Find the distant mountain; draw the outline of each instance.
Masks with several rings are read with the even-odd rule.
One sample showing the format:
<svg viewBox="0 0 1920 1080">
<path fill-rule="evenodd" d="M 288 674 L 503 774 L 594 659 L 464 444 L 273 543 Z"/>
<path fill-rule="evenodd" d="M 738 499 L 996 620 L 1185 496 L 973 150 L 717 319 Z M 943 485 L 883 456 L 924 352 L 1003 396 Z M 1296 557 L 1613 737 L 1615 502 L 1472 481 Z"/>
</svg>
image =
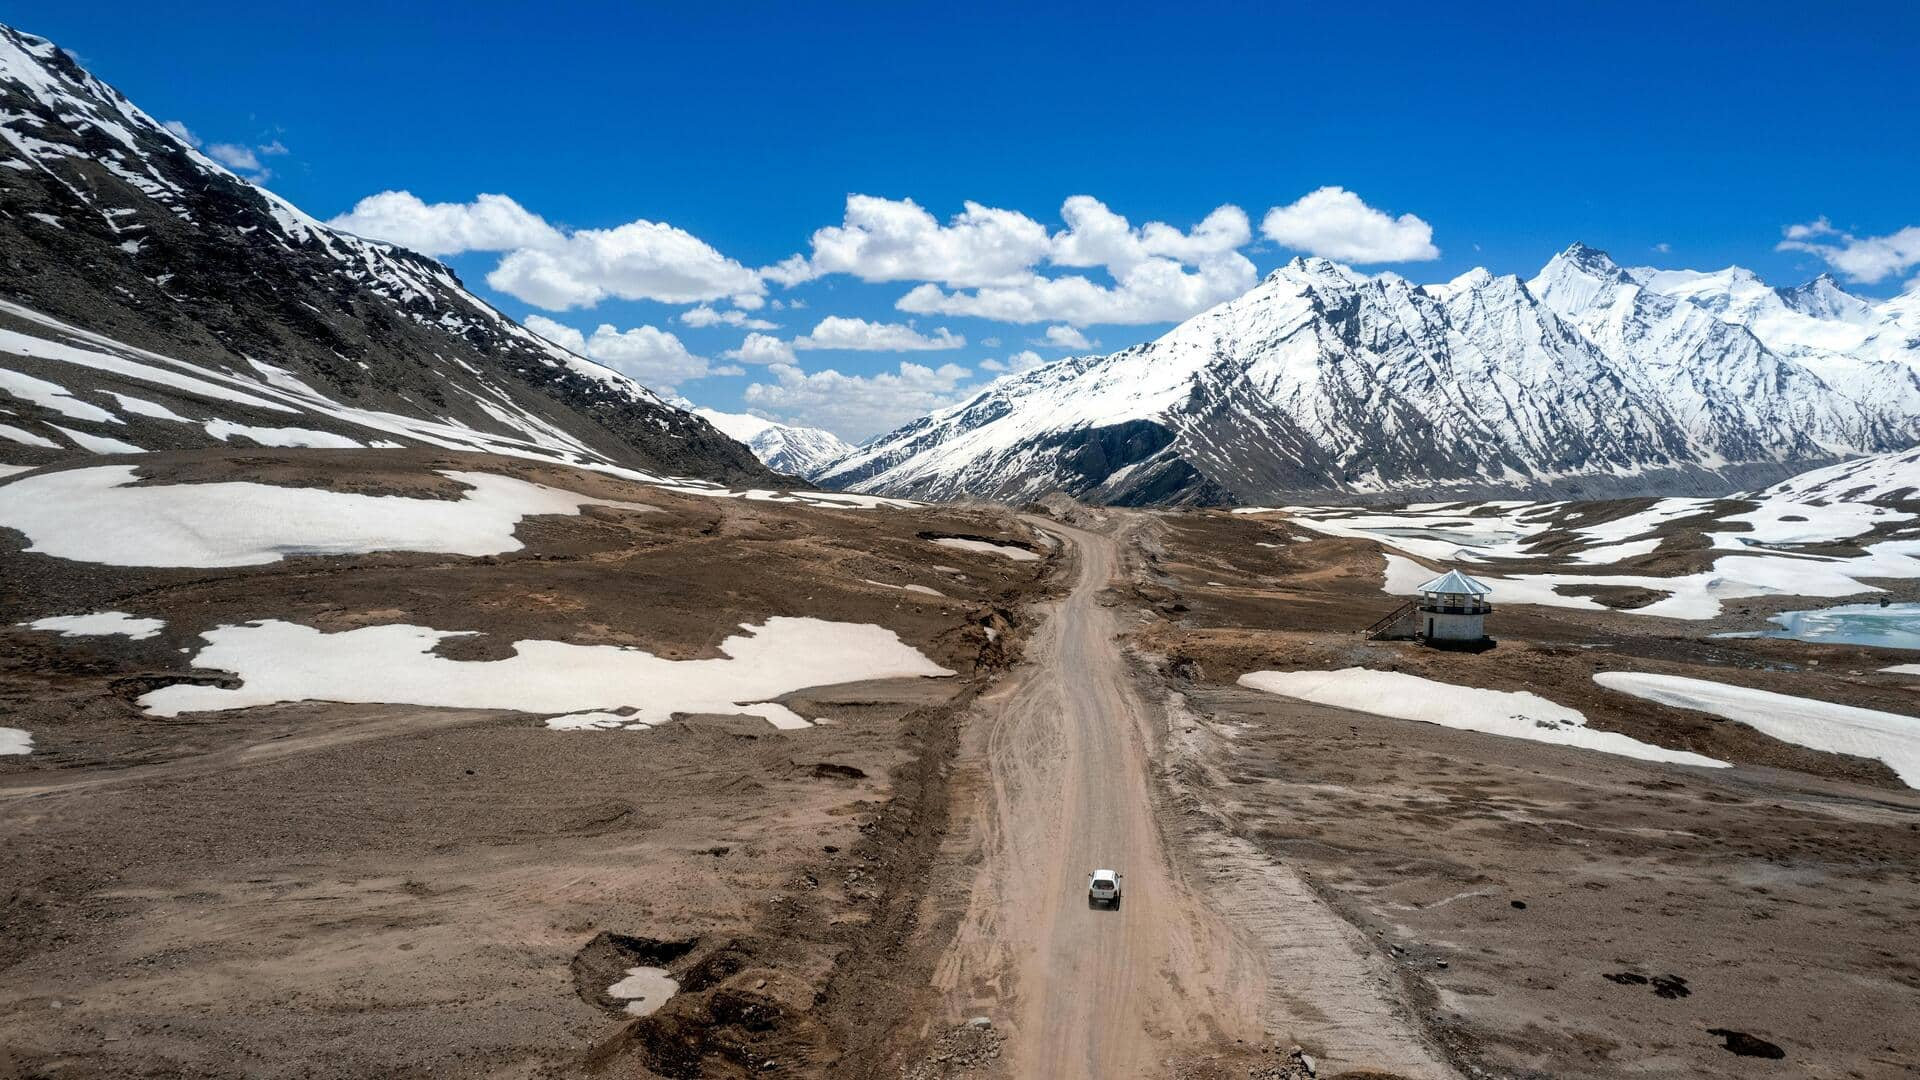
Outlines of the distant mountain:
<svg viewBox="0 0 1920 1080">
<path fill-rule="evenodd" d="M 776 472 L 811 479 L 854 450 L 853 446 L 823 429 L 782 424 L 747 414 L 726 413 L 706 408 L 693 408 L 693 412 L 730 437 L 745 444 L 769 468 Z"/>
<path fill-rule="evenodd" d="M 625 376 L 585 360 L 525 330 L 467 291 L 446 266 L 417 254 L 336 231 L 205 157 L 47 40 L 0 26 L 0 428 L 0 462 L 41 462 L 76 453 L 185 448 L 202 445 L 431 445 L 615 465 L 724 481 L 768 481 L 772 475 L 744 447 Z"/>
<path fill-rule="evenodd" d="M 1644 374 L 1688 434 L 1698 462 L 1711 466 L 1760 462 L 1818 462 L 1840 456 L 1908 446 L 1920 435 L 1920 370 L 1914 362 L 1874 359 L 1809 348 L 1790 350 L 1768 345 L 1750 327 L 1755 324 L 1775 328 L 1788 316 L 1811 320 L 1742 269 L 1711 276 L 1728 284 L 1707 290 L 1699 279 L 1682 286 L 1675 275 L 1622 269 L 1604 253 L 1577 244 L 1551 260 L 1527 286 L 1530 292 L 1573 324 L 1621 367 Z M 1659 291 L 1652 284 L 1659 281 L 1676 292 Z"/>
<path fill-rule="evenodd" d="M 1476 269 L 1444 285 L 1416 286 L 1394 275 L 1367 276 L 1322 259 L 1295 259 L 1246 294 L 1190 319 L 1155 341 L 1112 354 L 1071 359 L 997 381 L 973 398 L 871 441 L 817 478 L 825 485 L 903 496 L 1026 499 L 1058 488 L 1085 499 L 1124 503 L 1219 503 L 1440 492 L 1455 496 L 1718 494 L 1779 480 L 1809 466 L 1920 441 L 1920 352 L 1901 336 L 1910 297 L 1872 305 L 1827 280 L 1776 292 L 1740 270 L 1707 275 L 1623 269 L 1601 252 L 1576 243 L 1529 281 Z M 1787 334 L 1812 335 L 1800 320 L 1868 328 L 1845 336 L 1851 348 L 1787 347 Z"/>
</svg>

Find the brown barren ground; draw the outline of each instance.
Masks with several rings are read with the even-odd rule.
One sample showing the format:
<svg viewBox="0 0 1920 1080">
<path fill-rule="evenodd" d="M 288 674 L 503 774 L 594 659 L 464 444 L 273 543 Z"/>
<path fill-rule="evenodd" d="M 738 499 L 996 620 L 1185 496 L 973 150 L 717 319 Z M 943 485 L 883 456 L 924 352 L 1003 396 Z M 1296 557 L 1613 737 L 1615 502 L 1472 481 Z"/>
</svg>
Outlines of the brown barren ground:
<svg viewBox="0 0 1920 1080">
<path fill-rule="evenodd" d="M 1915 1077 L 1920 1068 L 1920 798 L 1880 762 L 1825 754 L 1780 742 L 1742 725 L 1605 691 L 1591 681 L 1596 670 L 1664 671 L 1913 715 L 1912 681 L 1875 670 L 1910 658 L 1895 651 L 1775 640 L 1704 640 L 1705 632 L 1756 625 L 1767 612 L 1835 601 L 1751 600 L 1713 624 L 1497 604 L 1489 627 L 1499 644 L 1485 653 L 1436 652 L 1409 642 L 1368 642 L 1359 631 L 1398 602 L 1380 592 L 1382 558 L 1372 543 L 1331 538 L 1288 542 L 1284 525 L 1216 514 L 1159 515 L 1135 552 L 1137 602 L 1153 616 L 1132 638 L 1187 719 L 1170 745 L 1170 779 L 1234 852 L 1248 848 L 1295 872 L 1369 939 L 1374 956 L 1391 965 L 1428 1034 L 1465 1070 L 1510 1077 Z M 1460 684 L 1537 693 L 1584 711 L 1593 725 L 1734 762 L 1733 769 L 1682 768 L 1391 719 L 1260 694 L 1234 684 L 1245 671 L 1355 667 L 1402 671 Z M 1913 583 L 1887 583 L 1899 600 Z"/>
<path fill-rule="evenodd" d="M 898 1002 L 861 980 L 861 959 L 887 953 L 900 891 L 915 901 L 956 714 L 1020 646 L 1023 598 L 1045 586 L 1048 565 L 932 546 L 922 535 L 965 534 L 1030 545 L 1034 536 L 1002 510 L 840 511 L 681 495 L 594 474 L 475 456 L 382 451 L 152 455 L 145 474 L 176 479 L 256 479 L 379 493 L 459 494 L 428 467 L 481 468 L 657 508 L 654 514 L 607 508 L 521 522 L 523 550 L 486 558 L 397 553 L 289 560 L 233 570 L 109 568 L 25 553 L 19 533 L 0 533 L 0 717 L 34 733 L 34 754 L 0 759 L 0 898 L 0 1074 L 60 1076 L 621 1075 L 833 1075 Z M 141 691 L 191 675 L 185 651 L 211 626 L 272 616 L 335 631 L 394 621 L 481 633 L 454 643 L 464 661 L 503 657 L 518 638 L 635 646 L 676 658 L 707 656 L 738 624 L 795 614 L 884 625 L 958 676 L 821 687 L 783 700 L 831 724 L 785 733 L 753 718 L 691 717 L 648 732 L 553 732 L 527 714 L 312 702 L 158 719 L 131 703 Z M 112 609 L 168 620 L 158 638 L 62 637 L 13 625 L 40 616 Z M 635 1021 L 604 991 L 632 965 L 666 966 L 683 988 L 659 1013 Z"/>
</svg>

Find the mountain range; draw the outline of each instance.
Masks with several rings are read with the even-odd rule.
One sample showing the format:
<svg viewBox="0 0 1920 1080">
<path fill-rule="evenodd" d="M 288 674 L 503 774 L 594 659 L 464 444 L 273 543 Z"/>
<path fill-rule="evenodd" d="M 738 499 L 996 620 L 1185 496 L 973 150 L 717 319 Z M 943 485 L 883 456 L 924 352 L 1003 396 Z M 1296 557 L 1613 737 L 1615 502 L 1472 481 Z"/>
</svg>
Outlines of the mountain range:
<svg viewBox="0 0 1920 1080">
<path fill-rule="evenodd" d="M 1440 285 L 1361 273 L 1322 258 L 1293 259 L 1253 288 L 1150 341 L 1109 355 L 1076 356 L 995 381 L 967 400 L 852 448 L 826 431 L 667 402 L 634 380 L 531 333 L 475 296 L 438 260 L 332 228 L 200 153 L 185 131 L 160 124 L 45 39 L 0 27 L 0 461 L 17 467 L 76 455 L 231 445 L 470 449 L 767 487 L 804 477 L 822 485 L 895 497 L 1028 499 L 1053 491 L 1119 504 L 1211 504 L 1513 495 L 1586 497 L 1723 493 L 1764 487 L 1803 470 L 1920 442 L 1920 292 L 1869 301 L 1826 277 L 1780 289 L 1737 267 L 1711 273 L 1622 266 L 1601 251 L 1575 243 L 1528 279 L 1476 269 Z"/>
<path fill-rule="evenodd" d="M 1850 295 L 1827 276 L 1792 289 L 1772 289 L 1744 269 L 1705 273 L 1621 267 L 1602 251 L 1574 243 L 1529 280 L 1477 269 L 1444 284 L 1419 286 L 1393 274 L 1366 275 L 1321 258 L 1295 258 L 1247 293 L 1191 318 L 1160 338 L 1110 355 L 1074 357 L 998 380 L 970 399 L 872 440 L 818 476 L 824 485 L 899 496 L 1025 499 L 1058 489 L 1095 502 L 1200 504 L 1415 496 L 1717 494 L 1766 485 L 1807 468 L 1858 455 L 1905 448 L 1920 440 L 1920 293 L 1877 302 Z"/>
<path fill-rule="evenodd" d="M 624 375 L 582 359 L 526 330 L 469 292 L 445 265 L 415 253 L 334 230 L 200 153 L 189 138 L 154 120 L 48 40 L 0 26 L 0 446 L 0 458 L 34 464 L 83 451 L 110 453 L 227 444 L 285 446 L 430 446 L 487 451 L 733 482 L 773 483 L 778 479 L 743 446 Z"/>
</svg>

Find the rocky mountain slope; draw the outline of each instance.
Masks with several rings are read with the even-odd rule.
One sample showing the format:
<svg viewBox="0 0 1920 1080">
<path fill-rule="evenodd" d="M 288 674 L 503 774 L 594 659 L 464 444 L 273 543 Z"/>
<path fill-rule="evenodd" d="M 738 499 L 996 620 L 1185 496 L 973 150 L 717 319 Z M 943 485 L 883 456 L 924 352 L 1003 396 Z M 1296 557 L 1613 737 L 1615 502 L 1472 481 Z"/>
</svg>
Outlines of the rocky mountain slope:
<svg viewBox="0 0 1920 1080">
<path fill-rule="evenodd" d="M 703 407 L 691 410 L 731 438 L 743 443 L 769 468 L 777 472 L 810 479 L 824 472 L 835 462 L 853 452 L 855 448 L 830 432 L 816 428 L 782 424 L 747 414 L 726 413 Z"/>
<path fill-rule="evenodd" d="M 0 413 L 0 462 L 39 463 L 82 452 L 176 449 L 219 443 L 324 446 L 427 445 L 620 466 L 725 481 L 771 481 L 774 477 L 745 448 L 621 374 L 584 360 L 532 334 L 470 294 L 444 265 L 405 250 L 338 232 L 216 164 L 78 65 L 52 42 L 0 26 Z"/>
<path fill-rule="evenodd" d="M 899 495 L 1024 499 L 1058 488 L 1083 498 L 1128 504 L 1278 501 L 1297 495 L 1364 497 L 1436 492 L 1462 497 L 1518 493 L 1611 496 L 1651 492 L 1715 494 L 1776 481 L 1812 465 L 1911 445 L 1920 434 L 1920 345 L 1903 336 L 1905 298 L 1874 305 L 1847 295 L 1829 280 L 1761 296 L 1689 278 L 1618 267 L 1605 254 L 1576 243 L 1529 281 L 1475 270 L 1443 285 L 1417 286 L 1391 274 L 1369 277 L 1323 259 L 1295 259 L 1246 294 L 1193 318 L 1157 340 L 1105 357 L 1074 358 L 998 381 L 972 399 L 874 440 L 818 478 L 827 485 Z M 1852 350 L 1788 344 L 1790 334 L 1850 318 Z"/>
</svg>

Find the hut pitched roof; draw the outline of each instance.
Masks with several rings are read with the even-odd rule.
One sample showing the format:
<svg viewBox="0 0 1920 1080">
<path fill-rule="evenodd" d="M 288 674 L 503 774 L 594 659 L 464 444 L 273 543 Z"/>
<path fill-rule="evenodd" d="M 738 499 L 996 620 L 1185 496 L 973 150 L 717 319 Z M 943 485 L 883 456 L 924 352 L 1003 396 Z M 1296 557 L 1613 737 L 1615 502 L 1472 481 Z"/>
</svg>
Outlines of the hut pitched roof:
<svg viewBox="0 0 1920 1080">
<path fill-rule="evenodd" d="M 1417 591 L 1423 594 L 1449 594 L 1482 596 L 1491 594 L 1491 588 L 1483 583 L 1455 569 L 1418 587 Z"/>
</svg>

